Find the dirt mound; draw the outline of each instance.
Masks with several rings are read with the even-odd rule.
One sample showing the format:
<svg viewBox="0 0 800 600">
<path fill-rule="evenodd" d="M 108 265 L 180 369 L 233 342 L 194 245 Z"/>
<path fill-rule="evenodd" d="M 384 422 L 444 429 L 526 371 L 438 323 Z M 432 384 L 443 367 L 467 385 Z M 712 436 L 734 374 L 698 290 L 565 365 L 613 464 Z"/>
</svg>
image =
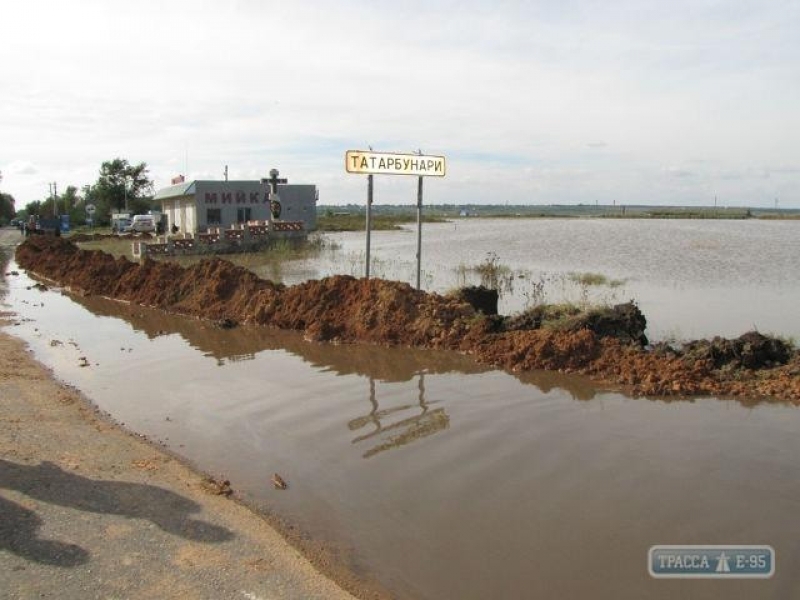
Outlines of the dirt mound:
<svg viewBox="0 0 800 600">
<path fill-rule="evenodd" d="M 565 332 L 591 331 L 599 337 L 614 337 L 626 343 L 634 343 L 643 346 L 647 345 L 647 339 L 644 333 L 646 326 L 646 318 L 632 301 L 611 307 L 601 307 L 583 311 L 573 305 L 541 305 L 505 319 L 503 325 L 505 331 L 549 329 Z"/>
<path fill-rule="evenodd" d="M 578 317 L 575 323 L 570 329 L 574 330 L 587 329 L 602 337 L 609 337 L 618 339 L 624 343 L 634 343 L 643 346 L 647 345 L 648 341 L 644 333 L 646 326 L 646 319 L 638 307 L 633 302 L 629 302 L 611 307 L 594 309 L 585 314 Z"/>
<path fill-rule="evenodd" d="M 717 337 L 710 340 L 696 341 L 686 345 L 683 350 L 685 358 L 690 361 L 705 360 L 710 360 L 716 368 L 739 369 L 737 368 L 756 369 L 769 368 L 786 364 L 791 358 L 791 349 L 787 343 L 779 339 L 766 336 L 752 330 L 733 340 Z"/>
<path fill-rule="evenodd" d="M 404 283 L 339 275 L 288 287 L 260 279 L 250 271 L 214 257 L 185 269 L 174 263 L 145 260 L 140 265 L 96 251 L 79 250 L 74 244 L 58 238 L 38 236 L 29 238 L 18 248 L 16 258 L 20 266 L 86 294 L 106 296 L 229 325 L 250 323 L 303 331 L 308 339 L 450 349 L 468 353 L 481 362 L 514 371 L 547 369 L 588 374 L 600 381 L 628 386 L 631 392 L 645 394 L 729 394 L 771 396 L 800 402 L 800 354 L 782 341 L 752 332 L 734 340 L 717 339 L 690 343 L 681 348 L 658 346 L 653 350 L 645 349 L 645 317 L 633 303 L 582 313 L 570 307 L 540 307 L 513 318 L 485 315 L 462 295 L 446 296 L 419 291 Z"/>
<path fill-rule="evenodd" d="M 386 344 L 451 347 L 457 337 L 465 332 L 476 316 L 474 309 L 464 302 L 415 290 L 407 284 L 376 279 L 357 279 L 347 276 L 334 276 L 287 288 L 259 278 L 249 271 L 217 258 L 207 259 L 187 268 L 168 262 L 146 260 L 138 264 L 97 251 L 83 251 L 66 241 L 32 238 L 17 249 L 17 261 L 25 268 L 87 294 L 102 295 L 216 321 L 227 320 L 242 323 L 253 323 L 305 331 L 309 337 L 319 340 L 363 341 Z"/>
</svg>

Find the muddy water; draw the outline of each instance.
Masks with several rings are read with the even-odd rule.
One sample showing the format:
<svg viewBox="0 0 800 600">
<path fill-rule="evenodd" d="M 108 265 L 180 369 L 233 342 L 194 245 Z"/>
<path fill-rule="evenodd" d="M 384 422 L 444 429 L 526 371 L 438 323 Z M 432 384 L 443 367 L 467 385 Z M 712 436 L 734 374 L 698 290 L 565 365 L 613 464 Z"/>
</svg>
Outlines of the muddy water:
<svg viewBox="0 0 800 600">
<path fill-rule="evenodd" d="M 509 268 L 501 292 L 500 312 L 509 313 L 523 309 L 536 299 L 552 302 L 621 301 L 636 300 L 649 320 L 648 335 L 658 341 L 666 338 L 689 339 L 719 335 L 734 337 L 755 328 L 761 331 L 800 338 L 800 281 L 795 275 L 800 269 L 800 221 L 760 221 L 577 219 L 461 219 L 451 223 L 423 225 L 423 288 L 442 292 L 466 283 L 478 283 L 481 277 L 463 268 L 478 265 L 494 255 L 497 264 Z M 350 233 L 331 236 L 340 246 L 338 251 L 325 253 L 319 258 L 282 266 L 280 270 L 261 273 L 267 277 L 279 277 L 290 283 L 334 273 L 349 273 L 360 277 L 364 272 L 364 233 Z M 374 232 L 372 238 L 373 273 L 382 277 L 416 283 L 416 239 L 414 226 L 402 232 Z M 578 285 L 570 279 L 570 273 L 599 273 L 622 285 Z"/>
<path fill-rule="evenodd" d="M 310 344 L 293 334 L 254 329 L 218 330 L 205 324 L 97 299 L 80 299 L 31 288 L 32 282 L 22 275 L 9 277 L 6 305 L 18 315 L 18 324 L 7 330 L 29 341 L 36 354 L 64 380 L 79 387 L 102 408 L 133 429 L 157 439 L 210 472 L 228 477 L 249 502 L 280 514 L 316 538 L 336 544 L 349 566 L 376 579 L 402 598 L 784 598 L 800 596 L 800 520 L 800 435 L 800 409 L 790 405 L 710 399 L 666 402 L 655 399 L 634 399 L 592 386 L 586 379 L 534 373 L 520 378 L 474 365 L 468 358 L 448 353 Z M 646 567 L 647 550 L 653 544 L 770 544 L 777 550 L 777 574 L 769 581 L 670 581 L 649 579 Z M 273 490 L 268 479 L 276 471 L 290 483 L 287 491 Z M 90 366 L 78 367 L 82 356 Z"/>
</svg>

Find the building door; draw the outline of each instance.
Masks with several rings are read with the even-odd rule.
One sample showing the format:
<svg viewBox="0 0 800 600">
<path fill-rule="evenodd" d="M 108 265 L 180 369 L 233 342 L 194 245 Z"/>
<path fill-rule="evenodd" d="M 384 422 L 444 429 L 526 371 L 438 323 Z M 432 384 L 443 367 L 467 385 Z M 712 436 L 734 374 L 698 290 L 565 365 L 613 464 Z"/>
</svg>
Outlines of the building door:
<svg viewBox="0 0 800 600">
<path fill-rule="evenodd" d="M 237 209 L 237 223 L 243 223 L 252 220 L 251 215 L 251 207 L 241 207 Z"/>
</svg>

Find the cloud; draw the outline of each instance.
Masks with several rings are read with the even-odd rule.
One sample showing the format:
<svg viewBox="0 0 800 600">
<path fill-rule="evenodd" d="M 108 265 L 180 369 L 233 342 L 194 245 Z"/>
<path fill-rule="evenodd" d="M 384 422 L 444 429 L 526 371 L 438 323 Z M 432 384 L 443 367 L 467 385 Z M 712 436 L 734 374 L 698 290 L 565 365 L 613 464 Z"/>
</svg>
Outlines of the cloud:
<svg viewBox="0 0 800 600">
<path fill-rule="evenodd" d="M 440 201 L 457 202 L 466 182 L 512 201 L 590 201 L 599 194 L 620 200 L 687 202 L 706 194 L 716 174 L 742 173 L 741 202 L 753 197 L 749 190 L 794 175 L 800 138 L 797 116 L 800 5 L 790 3 L 652 2 L 506 2 L 491 6 L 471 0 L 393 4 L 343 0 L 335 6 L 319 1 L 297 3 L 152 1 L 108 11 L 100 0 L 63 4 L 32 0 L 10 4 L 4 15 L 6 30 L 0 58 L 5 67 L 0 164 L 28 160 L 41 179 L 8 176 L 4 186 L 26 201 L 40 197 L 48 181 L 81 186 L 95 178 L 101 162 L 118 156 L 148 164 L 158 186 L 184 170 L 221 177 L 226 163 L 234 174 L 262 173 L 276 166 L 293 181 L 319 182 L 327 202 L 348 201 L 361 184 L 343 172 L 343 152 L 371 144 L 376 150 L 407 151 L 418 149 L 448 157 L 448 178 L 431 186 Z M 762 172 L 746 172 L 750 165 L 777 165 L 766 184 Z M 75 35 L 64 45 L 64 30 L 92 31 L 92 35 Z M 404 202 L 404 192 L 386 185 L 388 197 Z M 785 202 L 800 202 L 800 192 L 789 192 Z M 659 185 L 668 186 L 662 196 L 647 193 Z M 535 168 L 532 177 L 519 173 L 528 164 Z"/>
<path fill-rule="evenodd" d="M 16 175 L 21 176 L 38 174 L 39 170 L 33 163 L 25 161 L 17 160 L 11 162 L 2 169 L 3 172 L 9 175 Z"/>
<path fill-rule="evenodd" d="M 800 167 L 785 165 L 778 166 L 766 167 L 764 170 L 767 175 L 771 174 L 782 175 L 800 175 Z"/>
<path fill-rule="evenodd" d="M 663 172 L 669 177 L 682 179 L 689 178 L 697 177 L 697 172 L 682 168 L 672 166 L 663 168 Z"/>
</svg>

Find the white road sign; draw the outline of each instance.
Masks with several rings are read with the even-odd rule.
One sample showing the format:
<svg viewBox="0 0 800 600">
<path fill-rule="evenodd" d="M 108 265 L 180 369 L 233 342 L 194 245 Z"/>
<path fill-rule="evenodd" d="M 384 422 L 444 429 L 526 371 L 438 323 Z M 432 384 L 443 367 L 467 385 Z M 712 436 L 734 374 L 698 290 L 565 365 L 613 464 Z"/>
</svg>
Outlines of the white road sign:
<svg viewBox="0 0 800 600">
<path fill-rule="evenodd" d="M 413 154 L 388 153 L 368 151 L 348 150 L 345 159 L 347 172 L 357 174 L 387 174 L 425 176 L 444 177 L 446 172 L 446 164 L 445 157 Z"/>
</svg>

